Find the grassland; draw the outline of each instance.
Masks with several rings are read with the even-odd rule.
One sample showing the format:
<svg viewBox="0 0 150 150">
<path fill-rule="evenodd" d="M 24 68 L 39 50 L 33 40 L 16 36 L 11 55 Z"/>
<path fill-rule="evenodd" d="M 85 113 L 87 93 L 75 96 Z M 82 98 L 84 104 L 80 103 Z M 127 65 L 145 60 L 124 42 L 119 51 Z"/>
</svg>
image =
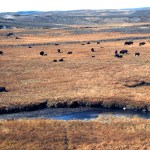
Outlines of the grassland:
<svg viewBox="0 0 150 150">
<path fill-rule="evenodd" d="M 95 11 L 91 12 L 87 11 L 71 12 L 64 12 L 61 15 L 57 12 L 28 15 L 13 14 L 13 19 L 7 19 L 5 14 L 1 14 L 0 23 L 1 28 L 5 25 L 7 29 L 0 29 L 0 48 L 5 54 L 0 56 L 0 86 L 4 86 L 9 92 L 0 92 L 0 113 L 8 113 L 40 109 L 47 107 L 72 107 L 85 106 L 115 108 L 122 108 L 133 109 L 143 111 L 150 111 L 150 55 L 149 51 L 150 47 L 149 17 L 147 17 L 150 11 L 133 11 Z M 134 149 L 149 150 L 150 146 L 150 121 L 137 118 L 113 118 L 109 116 L 99 116 L 96 120 L 90 121 L 58 121 L 42 119 L 36 120 L 10 120 L 0 121 L 0 150 L 25 149 L 29 150 L 33 149 L 68 150 L 78 149 L 83 150 L 108 149 Z M 122 59 L 114 57 L 115 50 L 119 50 L 126 49 L 130 52 L 124 55 Z M 123 45 L 126 40 L 133 40 L 134 45 Z M 39 56 L 40 51 L 47 53 L 47 56 Z M 64 58 L 64 62 L 53 62 L 54 59 L 58 60 Z M 139 46 L 139 42 L 146 42 L 144 46 Z M 141 53 L 139 57 L 134 55 L 137 52 Z M 96 52 L 91 52 L 91 48 L 94 48 Z M 13 35 L 7 36 L 8 33 L 13 33 Z M 62 53 L 56 52 L 59 48 Z M 67 54 L 68 51 L 72 51 L 72 54 Z M 96 43 L 100 40 L 100 44 Z"/>
<path fill-rule="evenodd" d="M 74 101 L 80 105 L 100 105 L 106 107 L 117 107 L 150 111 L 150 87 L 148 85 L 150 81 L 150 68 L 149 51 L 150 45 L 149 38 L 150 34 L 126 34 L 117 32 L 82 34 L 73 34 L 67 30 L 61 29 L 11 29 L 9 30 L 0 30 L 1 38 L 0 46 L 4 53 L 0 58 L 1 67 L 0 68 L 0 86 L 5 86 L 9 92 L 5 93 L 0 93 L 0 109 L 2 110 L 22 109 L 30 106 L 39 105 L 46 102 L 45 107 L 55 107 L 68 105 L 69 107 Z M 128 49 L 129 53 L 120 59 L 114 57 L 114 50 Z M 125 40 L 118 40 L 121 39 L 136 39 L 133 45 L 124 45 Z M 142 80 L 148 84 L 146 85 L 131 87 L 130 86 L 140 83 Z M 48 56 L 40 56 L 39 51 L 45 51 Z M 53 62 L 54 58 L 58 60 L 63 57 L 64 62 Z M 134 52 L 140 52 L 140 57 L 135 57 Z M 140 47 L 138 43 L 143 41 L 147 43 Z M 14 35 L 10 36 L 5 35 L 10 32 L 14 32 Z M 106 40 L 97 45 L 97 41 L 100 40 Z M 71 50 L 74 54 L 69 55 L 66 53 Z M 56 49 L 60 49 L 63 53 L 58 53 Z M 91 52 L 91 48 L 94 48 L 96 52 Z M 140 39 L 140 37 L 144 37 L 148 39 Z M 92 44 L 86 44 L 88 40 Z M 59 35 L 55 35 L 55 33 L 59 33 Z M 16 37 L 20 37 L 20 39 L 16 39 Z M 59 45 L 55 45 L 55 43 L 59 43 Z M 32 49 L 28 47 L 32 45 Z M 115 41 L 112 39 L 118 39 Z"/>
<path fill-rule="evenodd" d="M 56 149 L 63 150 L 71 150 L 75 149 L 80 150 L 90 150 L 94 149 L 107 150 L 111 149 L 116 150 L 123 149 L 127 150 L 130 149 L 135 150 L 139 149 L 143 150 L 149 150 L 150 146 L 150 122 L 145 120 L 135 118 L 131 119 L 121 118 L 121 120 L 116 118 L 112 118 L 108 117 L 100 117 L 96 120 L 90 121 L 91 122 L 83 121 L 65 121 L 43 120 L 24 120 L 4 121 L 0 121 L 0 150 L 17 149 L 22 149 L 31 150 L 38 149 L 58 150 Z"/>
</svg>

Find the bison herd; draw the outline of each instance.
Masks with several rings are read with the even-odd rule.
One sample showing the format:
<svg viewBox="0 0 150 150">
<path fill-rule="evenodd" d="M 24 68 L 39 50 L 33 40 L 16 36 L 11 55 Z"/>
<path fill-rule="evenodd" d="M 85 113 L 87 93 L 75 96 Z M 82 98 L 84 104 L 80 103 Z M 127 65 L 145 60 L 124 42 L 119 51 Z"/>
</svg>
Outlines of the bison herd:
<svg viewBox="0 0 150 150">
<path fill-rule="evenodd" d="M 128 50 L 120 50 L 119 54 L 117 50 L 115 52 L 115 57 L 119 58 L 123 58 L 124 53 L 125 54 L 128 54 Z M 126 45 L 133 45 L 133 41 L 127 41 L 123 44 Z M 141 42 L 140 41 L 139 46 L 145 45 L 147 43 L 143 42 Z M 137 52 L 136 51 L 135 56 L 140 56 L 140 54 L 141 53 Z"/>
<path fill-rule="evenodd" d="M 115 57 L 118 58 L 123 58 L 124 53 L 125 54 L 128 54 L 128 50 L 124 49 L 119 51 L 117 49 L 115 52 Z M 125 40 L 124 45 L 133 45 L 133 41 L 126 41 Z M 53 62 L 58 62 L 58 61 L 62 62 L 65 60 L 62 58 L 58 60 L 54 59 Z M 40 54 L 42 56 L 47 56 L 47 54 L 43 51 L 41 51 Z M 141 42 L 140 41 L 139 46 L 145 45 L 147 43 L 143 42 Z M 140 54 L 141 53 L 137 52 L 136 51 L 135 56 L 140 56 Z M 95 52 L 97 51 L 93 48 L 91 48 L 91 52 Z M 57 49 L 58 54 L 59 53 L 64 53 L 59 49 Z M 72 54 L 73 52 L 72 51 L 68 51 L 67 54 Z M 87 44 L 91 44 L 91 42 L 89 41 L 87 42 L 86 43 Z M 99 40 L 98 42 L 97 40 L 97 44 L 100 44 Z M 57 45 L 59 45 L 59 43 L 54 44 Z M 85 43 L 81 43 L 83 44 L 81 45 L 85 45 Z M 91 57 L 96 57 L 94 55 Z"/>
<path fill-rule="evenodd" d="M 123 57 L 124 54 L 128 54 L 129 53 L 128 50 L 124 49 L 119 51 L 117 49 L 115 52 L 115 57 L 118 58 L 123 58 Z M 61 58 L 57 60 L 55 59 L 54 58 L 53 62 L 63 62 L 64 60 L 64 58 Z M 133 41 L 127 41 L 123 44 L 126 45 L 133 45 Z M 5 87 L 0 87 L 0 92 L 8 92 Z M 45 51 L 40 51 L 40 56 L 47 56 L 47 53 L 43 52 Z M 145 45 L 147 43 L 143 42 L 141 42 L 140 41 L 139 46 Z M 140 56 L 140 54 L 141 53 L 137 52 L 136 51 L 135 56 Z M 59 53 L 64 53 L 59 49 L 57 49 L 58 54 Z M 91 52 L 96 52 L 94 48 L 91 48 Z M 68 51 L 67 54 L 73 54 L 73 52 L 72 51 Z M 0 55 L 3 55 L 4 54 L 3 51 L 0 51 Z M 97 44 L 100 44 L 99 40 L 98 42 L 97 40 Z M 92 44 L 89 42 L 85 43 L 88 44 Z M 59 45 L 57 42 L 55 45 Z M 29 48 L 32 48 L 30 45 Z M 93 54 L 92 57 L 95 57 Z M 12 34 L 7 35 L 9 36 Z M 84 45 L 86 44 L 81 44 Z"/>
</svg>

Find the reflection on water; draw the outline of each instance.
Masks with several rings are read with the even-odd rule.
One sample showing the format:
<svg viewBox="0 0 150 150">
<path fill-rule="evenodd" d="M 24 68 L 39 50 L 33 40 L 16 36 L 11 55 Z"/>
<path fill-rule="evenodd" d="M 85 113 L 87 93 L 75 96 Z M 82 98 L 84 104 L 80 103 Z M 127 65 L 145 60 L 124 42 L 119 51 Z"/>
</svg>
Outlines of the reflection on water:
<svg viewBox="0 0 150 150">
<path fill-rule="evenodd" d="M 51 117 L 51 118 L 59 120 L 88 120 L 97 118 L 99 115 L 104 116 L 102 115 L 106 116 L 107 115 L 119 117 L 119 116 L 122 117 L 122 116 L 130 118 L 135 117 L 147 119 L 150 119 L 150 112 L 143 112 L 131 111 L 127 110 L 107 109 L 101 108 L 103 109 L 97 109 L 89 110 L 81 112 L 72 113 L 68 114 L 56 115 L 58 116 Z"/>
<path fill-rule="evenodd" d="M 137 117 L 146 119 L 150 119 L 150 112 L 143 112 L 127 110 L 117 109 L 96 108 L 95 108 L 48 108 L 50 109 L 45 109 L 36 111 L 24 112 L 9 114 L 2 114 L 0 115 L 0 119 L 19 119 L 26 118 L 30 119 L 34 118 L 42 118 L 60 120 L 88 120 L 97 118 L 99 115 L 104 116 L 109 115 L 115 117 L 122 117 L 122 116 L 130 118 L 133 117 Z"/>
</svg>

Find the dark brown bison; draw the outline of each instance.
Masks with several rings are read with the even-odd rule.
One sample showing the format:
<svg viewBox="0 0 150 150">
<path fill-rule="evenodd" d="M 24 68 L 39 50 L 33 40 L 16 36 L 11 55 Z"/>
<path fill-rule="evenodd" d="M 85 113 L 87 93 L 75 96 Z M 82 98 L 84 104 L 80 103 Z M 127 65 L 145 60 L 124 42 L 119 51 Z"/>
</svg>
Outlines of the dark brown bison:
<svg viewBox="0 0 150 150">
<path fill-rule="evenodd" d="M 13 33 L 9 33 L 5 36 L 9 36 L 13 35 Z"/>
<path fill-rule="evenodd" d="M 90 42 L 87 42 L 87 44 L 90 44 Z"/>
<path fill-rule="evenodd" d="M 0 55 L 3 55 L 3 51 L 0 51 Z"/>
<path fill-rule="evenodd" d="M 118 52 L 116 49 L 115 54 L 115 55 L 119 53 Z"/>
<path fill-rule="evenodd" d="M 54 59 L 53 62 L 57 62 L 58 61 Z"/>
<path fill-rule="evenodd" d="M 68 51 L 70 52 L 67 52 L 67 54 L 72 54 L 72 51 Z"/>
<path fill-rule="evenodd" d="M 59 53 L 62 53 L 59 48 L 58 50 L 57 48 L 57 52 Z"/>
<path fill-rule="evenodd" d="M 98 42 L 97 40 L 97 44 L 100 44 L 99 40 Z"/>
<path fill-rule="evenodd" d="M 91 56 L 94 57 L 96 56 Z"/>
<path fill-rule="evenodd" d="M 47 54 L 43 51 L 41 51 L 40 54 L 42 56 L 47 56 Z"/>
<path fill-rule="evenodd" d="M 121 49 L 120 54 L 127 54 L 128 52 L 128 50 L 122 50 Z"/>
<path fill-rule="evenodd" d="M 140 54 L 141 53 L 137 52 L 136 51 L 135 56 L 140 56 Z"/>
<path fill-rule="evenodd" d="M 55 45 L 60 45 L 57 43 L 55 43 Z"/>
<path fill-rule="evenodd" d="M 22 39 L 20 37 L 16 37 L 16 39 Z"/>
<path fill-rule="evenodd" d="M 62 58 L 58 60 L 61 62 L 63 62 L 65 60 Z"/>
<path fill-rule="evenodd" d="M 93 47 L 92 49 L 91 47 L 91 51 L 93 52 L 96 52 Z"/>
<path fill-rule="evenodd" d="M 126 45 L 133 45 L 133 41 L 127 41 L 123 44 Z"/>
<path fill-rule="evenodd" d="M 141 42 L 140 41 L 139 46 L 145 45 L 146 43 L 145 42 Z"/>
<path fill-rule="evenodd" d="M 119 58 L 123 58 L 123 56 L 118 54 L 115 54 L 115 57 Z"/>
<path fill-rule="evenodd" d="M 5 87 L 0 87 L 0 92 L 8 92 Z"/>
</svg>

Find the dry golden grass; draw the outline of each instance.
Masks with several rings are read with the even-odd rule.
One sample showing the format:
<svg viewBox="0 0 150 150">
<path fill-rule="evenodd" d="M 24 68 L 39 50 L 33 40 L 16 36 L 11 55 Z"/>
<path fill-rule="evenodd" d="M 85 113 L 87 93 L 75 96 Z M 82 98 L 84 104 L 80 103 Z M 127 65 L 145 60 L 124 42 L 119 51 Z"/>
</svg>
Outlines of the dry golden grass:
<svg viewBox="0 0 150 150">
<path fill-rule="evenodd" d="M 135 40 L 133 46 L 124 46 L 124 41 L 99 43 L 93 42 L 89 45 L 82 45 L 83 41 L 91 41 L 105 39 L 142 36 L 149 37 L 150 34 L 137 34 L 109 33 L 83 34 L 75 35 L 66 30 L 56 29 L 16 29 L 14 30 L 0 30 L 0 35 L 5 35 L 9 32 L 13 32 L 14 36 L 7 37 L 5 36 L 0 36 L 0 50 L 4 50 L 4 55 L 0 57 L 0 86 L 5 86 L 9 92 L 5 93 L 0 93 L 0 109 L 4 108 L 6 109 L 23 107 L 33 104 L 37 104 L 48 100 L 48 105 L 51 106 L 54 104 L 65 102 L 70 103 L 73 101 L 85 102 L 88 104 L 102 102 L 104 106 L 110 107 L 111 105 L 115 105 L 119 107 L 125 106 L 129 108 L 147 108 L 150 112 L 150 86 L 143 86 L 132 88 L 126 87 L 140 81 L 150 82 L 150 55 L 149 50 L 150 46 L 149 39 L 145 40 Z M 150 150 L 150 124 L 149 120 L 120 118 L 104 117 L 100 116 L 97 119 L 89 122 L 83 121 L 67 121 L 39 120 L 28 120 L 0 121 L 0 150 L 19 149 L 25 149 L 30 150 L 35 149 L 68 150 L 66 149 L 90 150 L 101 149 L 99 150 L 114 149 L 131 149 L 135 150 L 140 149 Z M 114 58 L 114 50 L 128 49 L 130 53 L 126 55 L 121 59 Z M 46 43 L 72 42 L 73 41 L 80 41 L 79 43 L 54 45 L 43 45 Z M 99 26 L 95 31 L 99 29 L 108 29 L 112 27 L 118 26 L 118 24 L 113 24 L 106 26 Z M 53 59 L 59 59 L 64 57 L 64 62 L 53 63 Z M 38 54 L 42 50 L 46 52 L 48 56 L 43 57 Z M 24 44 L 40 44 L 31 47 L 25 46 L 18 46 Z M 147 45 L 141 46 L 137 46 L 140 41 L 145 41 Z M 141 52 L 140 57 L 135 57 L 134 52 Z M 94 53 L 90 52 L 92 47 L 97 51 Z M 62 53 L 58 54 L 56 49 L 61 49 Z M 68 51 L 73 51 L 72 55 L 67 54 Z M 123 26 L 131 26 L 131 24 L 123 24 Z M 15 39 L 16 36 L 22 39 Z M 17 46 L 7 46 L 9 45 L 19 45 Z M 91 57 L 95 54 L 95 58 Z M 74 26 L 75 28 L 80 27 Z"/>
<path fill-rule="evenodd" d="M 88 103 L 95 103 L 101 101 L 105 107 L 117 102 L 117 105 L 125 106 L 129 108 L 145 108 L 145 105 L 149 111 L 150 109 L 150 86 L 144 86 L 132 88 L 126 87 L 126 83 L 130 83 L 143 80 L 150 83 L 150 52 L 149 54 L 150 43 L 146 40 L 135 40 L 133 46 L 125 46 L 124 41 L 112 42 L 107 42 L 99 44 L 93 41 L 90 45 L 79 43 L 73 44 L 47 45 L 36 45 L 31 48 L 27 46 L 8 46 L 6 45 L 28 44 L 35 43 L 56 42 L 84 41 L 119 38 L 137 36 L 149 36 L 149 34 L 142 34 L 138 35 L 132 34 L 129 35 L 121 33 L 103 33 L 74 35 L 65 30 L 55 29 L 44 30 L 40 29 L 16 29 L 14 30 L 1 30 L 0 32 L 4 35 L 9 32 L 14 32 L 14 35 L 19 35 L 20 39 L 15 39 L 15 36 L 9 37 L 2 36 L 0 45 L 2 50 L 4 51 L 4 55 L 0 57 L 0 86 L 4 86 L 10 91 L 6 93 L 0 93 L 0 108 L 5 107 L 16 107 L 38 103 L 42 101 L 48 100 L 48 104 L 49 106 L 55 103 L 66 101 L 68 102 L 77 100 L 80 101 L 84 101 Z M 128 49 L 130 53 L 126 55 L 121 59 L 114 58 L 114 50 Z M 42 57 L 38 54 L 43 49 L 49 56 Z M 59 59 L 64 57 L 64 62 L 53 63 L 53 59 Z M 141 46 L 137 46 L 140 41 L 145 41 L 147 45 Z M 135 52 L 140 52 L 142 56 L 138 57 L 133 56 Z M 90 52 L 92 47 L 97 51 L 94 53 Z M 56 53 L 59 47 L 63 53 Z M 59 32 L 59 36 L 53 36 L 51 35 Z M 73 51 L 72 55 L 67 54 L 68 51 Z M 38 32 L 37 35 L 31 33 Z M 91 57 L 95 54 L 95 58 Z M 30 33 L 32 34 L 26 34 L 26 32 Z"/>
<path fill-rule="evenodd" d="M 29 150 L 38 149 L 43 150 L 47 149 L 52 150 L 64 150 L 68 149 L 73 150 L 73 149 L 82 150 L 102 150 L 111 149 L 115 150 L 124 149 L 128 150 L 130 149 L 134 150 L 141 149 L 149 150 L 150 146 L 150 122 L 145 120 L 135 119 L 137 118 L 132 119 L 128 119 L 124 118 L 120 121 L 120 119 L 111 118 L 111 122 L 107 122 L 106 119 L 101 118 L 90 122 L 84 121 L 64 121 L 42 120 L 27 120 L 5 121 L 0 121 L 0 150 L 17 149 L 24 149 Z"/>
</svg>

